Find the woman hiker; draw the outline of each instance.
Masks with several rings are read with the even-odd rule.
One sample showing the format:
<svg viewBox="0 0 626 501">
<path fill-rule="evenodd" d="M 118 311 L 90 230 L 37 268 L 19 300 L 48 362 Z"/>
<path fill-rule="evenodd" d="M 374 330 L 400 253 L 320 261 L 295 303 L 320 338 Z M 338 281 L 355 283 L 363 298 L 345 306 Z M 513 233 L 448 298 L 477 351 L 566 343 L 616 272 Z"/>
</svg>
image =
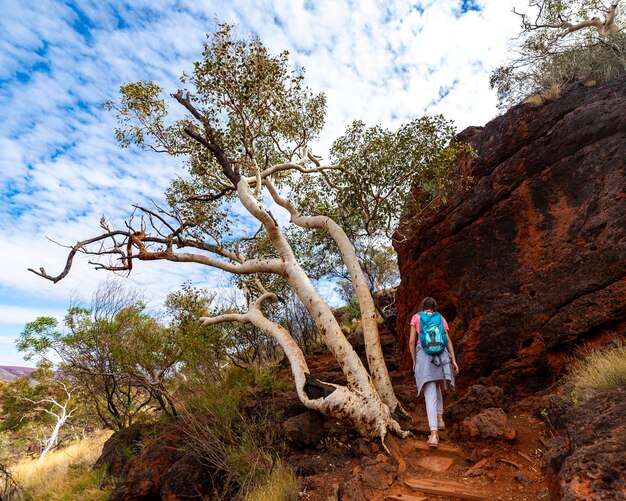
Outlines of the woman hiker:
<svg viewBox="0 0 626 501">
<path fill-rule="evenodd" d="M 413 364 L 415 377 L 419 396 L 423 387 L 430 434 L 427 444 L 435 449 L 439 443 L 438 429 L 445 429 L 445 424 L 443 420 L 443 400 L 439 381 L 449 382 L 454 387 L 454 376 L 459 370 L 455 358 L 452 342 L 448 334 L 449 328 L 446 319 L 437 312 L 436 300 L 428 296 L 422 303 L 422 310 L 412 317 L 411 324 L 411 330 L 409 343 Z"/>
</svg>

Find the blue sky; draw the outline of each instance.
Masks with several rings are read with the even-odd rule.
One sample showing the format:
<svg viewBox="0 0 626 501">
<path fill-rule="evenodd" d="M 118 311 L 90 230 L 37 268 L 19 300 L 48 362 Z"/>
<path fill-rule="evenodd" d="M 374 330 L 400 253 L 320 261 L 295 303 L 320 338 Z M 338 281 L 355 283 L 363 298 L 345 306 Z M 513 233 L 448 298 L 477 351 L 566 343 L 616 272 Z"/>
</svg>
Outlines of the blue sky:
<svg viewBox="0 0 626 501">
<path fill-rule="evenodd" d="M 517 33 L 517 20 L 511 12 L 512 2 L 496 0 L 387 1 L 207 1 L 138 0 L 131 2 L 59 1 L 27 2 L 2 0 L 0 52 L 0 224 L 3 236 L 0 247 L 0 365 L 23 364 L 12 343 L 26 323 L 40 315 L 62 316 L 74 292 L 88 299 L 99 282 L 107 277 L 79 259 L 69 277 L 55 285 L 25 270 L 42 266 L 55 275 L 63 267 L 66 251 L 45 238 L 70 244 L 98 231 L 98 220 L 103 213 L 116 222 L 127 216 L 131 203 L 162 199 L 163 191 L 180 167 L 177 162 L 156 154 L 118 149 L 114 137 L 115 117 L 99 108 L 102 102 L 116 97 L 119 86 L 128 81 L 153 80 L 170 92 L 178 89 L 178 78 L 200 55 L 205 33 L 213 28 L 215 19 L 238 23 L 241 32 L 255 31 L 274 52 L 289 49 L 294 66 L 305 66 L 308 86 L 328 96 L 327 124 L 316 151 L 325 157 L 330 144 L 353 118 L 393 126 L 427 113 L 444 113 L 461 127 L 483 124 L 496 115 L 495 96 L 488 86 L 489 71 L 505 60 L 509 39 Z M 177 266 L 166 263 L 140 263 L 128 281 L 146 290 L 155 305 L 186 279 L 205 287 L 225 285 L 220 274 L 189 265 Z M 331 284 L 321 284 L 329 295 Z"/>
</svg>

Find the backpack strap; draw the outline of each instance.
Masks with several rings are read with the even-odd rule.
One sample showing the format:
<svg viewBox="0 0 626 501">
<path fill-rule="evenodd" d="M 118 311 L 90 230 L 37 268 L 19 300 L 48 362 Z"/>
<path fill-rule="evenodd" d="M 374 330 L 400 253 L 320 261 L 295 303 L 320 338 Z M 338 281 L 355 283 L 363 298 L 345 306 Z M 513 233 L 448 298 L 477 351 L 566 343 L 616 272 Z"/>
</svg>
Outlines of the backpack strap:
<svg viewBox="0 0 626 501">
<path fill-rule="evenodd" d="M 430 315 L 425 313 L 426 312 L 420 311 L 422 312 L 419 312 L 421 322 L 423 322 L 425 326 L 426 325 L 430 325 L 440 321 L 441 317 L 441 316 L 438 312 L 434 312 Z"/>
</svg>

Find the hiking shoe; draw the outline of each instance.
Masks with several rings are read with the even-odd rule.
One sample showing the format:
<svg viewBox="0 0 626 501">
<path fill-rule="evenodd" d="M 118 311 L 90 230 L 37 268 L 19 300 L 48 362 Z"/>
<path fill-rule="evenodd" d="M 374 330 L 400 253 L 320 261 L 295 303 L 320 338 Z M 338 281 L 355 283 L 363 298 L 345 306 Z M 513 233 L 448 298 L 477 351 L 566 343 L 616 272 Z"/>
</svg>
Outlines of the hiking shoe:
<svg viewBox="0 0 626 501">
<path fill-rule="evenodd" d="M 444 423 L 443 418 L 439 417 L 441 418 L 438 418 L 438 423 L 437 425 L 439 430 L 445 430 L 446 428 L 445 421 Z"/>
<path fill-rule="evenodd" d="M 438 446 L 439 441 L 439 437 L 435 435 L 431 435 L 427 441 L 428 446 L 429 446 L 432 448 L 437 448 Z"/>
</svg>

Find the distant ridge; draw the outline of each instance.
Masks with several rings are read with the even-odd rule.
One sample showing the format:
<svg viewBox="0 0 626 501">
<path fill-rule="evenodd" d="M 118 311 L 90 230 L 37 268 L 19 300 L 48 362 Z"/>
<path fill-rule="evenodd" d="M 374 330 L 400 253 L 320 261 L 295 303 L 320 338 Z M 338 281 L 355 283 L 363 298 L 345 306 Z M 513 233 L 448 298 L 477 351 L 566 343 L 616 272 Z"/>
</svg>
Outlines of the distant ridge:
<svg viewBox="0 0 626 501">
<path fill-rule="evenodd" d="M 11 366 L 0 366 L 0 380 L 5 381 L 11 381 L 22 376 L 29 375 L 36 371 L 36 368 L 29 367 Z"/>
</svg>

